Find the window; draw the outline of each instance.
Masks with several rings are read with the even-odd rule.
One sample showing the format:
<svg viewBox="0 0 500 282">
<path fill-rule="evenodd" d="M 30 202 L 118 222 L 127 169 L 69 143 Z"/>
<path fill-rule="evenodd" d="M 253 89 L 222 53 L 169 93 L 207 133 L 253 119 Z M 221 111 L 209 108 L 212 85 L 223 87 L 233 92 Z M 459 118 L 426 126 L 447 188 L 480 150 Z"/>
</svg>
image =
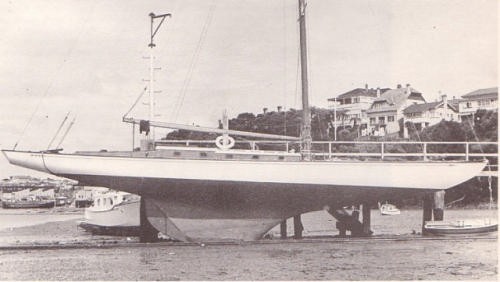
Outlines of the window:
<svg viewBox="0 0 500 282">
<path fill-rule="evenodd" d="M 200 157 L 207 157 L 207 153 L 205 152 L 200 152 Z"/>
<path fill-rule="evenodd" d="M 395 119 L 394 116 L 388 116 L 388 122 L 394 122 Z"/>
<path fill-rule="evenodd" d="M 280 160 L 284 160 L 284 156 L 278 156 L 279 161 Z"/>
<path fill-rule="evenodd" d="M 182 153 L 178 151 L 174 151 L 173 155 L 174 153 L 174 156 L 180 156 L 181 154 Z"/>
<path fill-rule="evenodd" d="M 481 106 L 489 106 L 490 104 L 490 100 L 480 100 L 479 102 L 478 100 L 478 104 L 481 108 Z"/>
<path fill-rule="evenodd" d="M 233 159 L 233 155 L 231 154 L 226 154 L 225 157 L 226 155 L 226 159 Z"/>
<path fill-rule="evenodd" d="M 375 124 L 376 123 L 376 119 L 374 118 L 370 118 L 370 124 Z"/>
<path fill-rule="evenodd" d="M 253 154 L 252 159 L 259 159 L 259 155 L 254 155 Z"/>
<path fill-rule="evenodd" d="M 385 117 L 382 116 L 378 118 L 379 123 L 384 124 L 385 122 Z"/>
<path fill-rule="evenodd" d="M 466 102 L 466 108 L 472 108 L 472 102 Z"/>
</svg>

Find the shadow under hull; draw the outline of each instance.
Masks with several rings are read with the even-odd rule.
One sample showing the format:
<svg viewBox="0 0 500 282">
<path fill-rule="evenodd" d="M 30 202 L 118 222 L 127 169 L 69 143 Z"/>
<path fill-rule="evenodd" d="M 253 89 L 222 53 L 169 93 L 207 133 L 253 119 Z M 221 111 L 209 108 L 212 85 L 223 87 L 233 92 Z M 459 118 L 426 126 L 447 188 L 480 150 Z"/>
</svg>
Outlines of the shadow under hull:
<svg viewBox="0 0 500 282">
<path fill-rule="evenodd" d="M 337 209 L 347 206 L 363 203 L 373 205 L 382 199 L 392 199 L 417 196 L 433 190 L 417 189 L 379 188 L 343 186 L 286 184 L 266 183 L 250 183 L 226 181 L 209 181 L 174 179 L 164 179 L 79 175 L 59 175 L 69 178 L 78 180 L 82 184 L 93 186 L 103 186 L 141 195 L 145 201 L 147 218 L 154 228 L 173 239 L 192 242 L 227 241 L 251 241 L 259 239 L 272 228 L 288 218 L 307 212 L 325 209 Z"/>
</svg>

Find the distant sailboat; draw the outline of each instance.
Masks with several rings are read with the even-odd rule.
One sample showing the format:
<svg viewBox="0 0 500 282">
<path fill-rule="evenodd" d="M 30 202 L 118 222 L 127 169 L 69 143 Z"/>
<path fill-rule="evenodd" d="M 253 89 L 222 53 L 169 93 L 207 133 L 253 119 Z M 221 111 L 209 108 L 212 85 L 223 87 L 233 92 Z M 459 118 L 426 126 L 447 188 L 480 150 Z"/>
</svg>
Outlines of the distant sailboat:
<svg viewBox="0 0 500 282">
<path fill-rule="evenodd" d="M 214 148 L 178 147 L 158 146 L 150 136 L 144 140 L 140 151 L 81 152 L 70 154 L 55 152 L 39 152 L 3 150 L 4 154 L 12 164 L 76 180 L 85 185 L 106 187 L 141 195 L 144 201 L 147 219 L 159 231 L 171 238 L 183 241 L 194 241 L 255 240 L 260 238 L 270 229 L 286 219 L 302 213 L 323 209 L 327 205 L 334 209 L 396 196 L 407 197 L 450 188 L 475 176 L 484 168 L 486 162 L 462 161 L 395 161 L 383 160 L 365 161 L 332 159 L 315 161 L 311 152 L 311 119 L 308 98 L 305 1 L 299 0 L 299 14 L 303 118 L 300 153 L 284 151 L 242 150 L 230 148 L 235 140 L 229 135 L 278 140 L 298 140 L 294 137 L 229 130 L 226 119 L 223 129 L 199 127 L 154 121 L 154 113 L 151 109 L 149 120 L 124 117 L 123 121 L 139 125 L 144 129 L 159 127 L 218 133 Z M 153 39 L 161 23 L 170 14 L 160 15 L 151 14 L 151 51 L 154 46 Z M 152 85 L 150 88 L 150 105 L 154 105 Z M 155 29 L 153 25 L 155 19 L 162 19 Z M 151 54 L 151 74 L 153 69 L 153 54 Z"/>
</svg>

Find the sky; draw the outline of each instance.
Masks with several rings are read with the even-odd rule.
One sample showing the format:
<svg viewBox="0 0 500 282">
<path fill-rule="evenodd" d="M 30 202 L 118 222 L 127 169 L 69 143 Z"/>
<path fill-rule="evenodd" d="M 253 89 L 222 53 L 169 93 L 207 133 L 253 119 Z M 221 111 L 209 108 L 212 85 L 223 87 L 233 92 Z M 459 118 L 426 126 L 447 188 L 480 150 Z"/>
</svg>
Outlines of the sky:
<svg viewBox="0 0 500 282">
<path fill-rule="evenodd" d="M 80 150 L 126 150 L 132 148 L 132 127 L 120 121 L 148 84 L 150 13 L 171 13 L 156 35 L 154 53 L 155 62 L 156 120 L 208 126 L 215 126 L 226 108 L 231 118 L 242 112 L 260 113 L 264 107 L 301 108 L 298 68 L 297 0 L 164 0 L 160 1 L 110 0 L 66 0 L 16 1 L 0 0 L 0 128 L 0 149 L 12 149 L 17 142 L 19 150 L 45 150 L 66 115 L 75 122 L 62 144 L 65 153 Z M 441 93 L 457 97 L 477 89 L 498 86 L 498 5 L 496 0 L 352 0 L 308 0 L 307 23 L 310 105 L 327 108 L 327 99 L 359 87 L 394 87 L 408 84 L 423 93 L 427 101 L 434 101 Z M 0 178 L 22 174 L 40 175 L 11 165 L 0 156 Z M 128 116 L 148 119 L 148 101 L 146 93 Z M 159 137 L 166 132 L 160 130 L 156 133 Z"/>
</svg>

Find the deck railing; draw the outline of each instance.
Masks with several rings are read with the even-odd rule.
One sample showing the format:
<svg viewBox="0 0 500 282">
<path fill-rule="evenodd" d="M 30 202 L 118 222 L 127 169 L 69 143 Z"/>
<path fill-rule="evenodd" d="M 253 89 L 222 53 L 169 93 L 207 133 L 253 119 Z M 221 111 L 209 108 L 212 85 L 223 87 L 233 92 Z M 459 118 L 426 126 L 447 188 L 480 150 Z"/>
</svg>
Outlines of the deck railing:
<svg viewBox="0 0 500 282">
<path fill-rule="evenodd" d="M 374 141 L 316 141 L 312 143 L 313 158 L 326 160 L 340 158 L 372 159 L 391 160 L 389 159 L 422 160 L 426 161 L 439 160 L 463 160 L 467 161 L 488 158 L 490 165 L 490 169 L 497 171 L 498 142 L 429 142 L 407 141 L 386 141 L 382 142 Z M 234 148 L 257 150 L 275 150 L 300 152 L 300 142 L 294 141 L 245 141 L 237 140 Z M 163 140 L 156 142 L 156 145 L 177 145 L 207 147 L 215 147 L 214 141 L 206 140 Z"/>
</svg>

